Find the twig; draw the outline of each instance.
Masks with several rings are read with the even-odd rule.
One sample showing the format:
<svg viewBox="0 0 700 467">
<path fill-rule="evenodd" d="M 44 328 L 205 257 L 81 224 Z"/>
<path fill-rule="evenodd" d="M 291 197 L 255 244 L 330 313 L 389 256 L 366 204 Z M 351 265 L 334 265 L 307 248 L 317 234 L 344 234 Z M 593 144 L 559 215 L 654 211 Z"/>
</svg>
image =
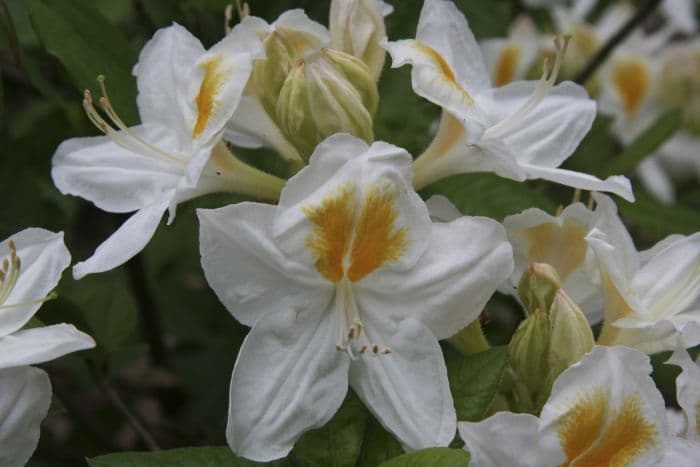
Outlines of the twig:
<svg viewBox="0 0 700 467">
<path fill-rule="evenodd" d="M 87 361 L 92 375 L 103 392 L 113 405 L 124 417 L 139 435 L 142 439 L 147 448 L 151 451 L 157 451 L 161 449 L 156 442 L 141 422 L 136 416 L 121 399 L 118 394 L 111 386 L 96 363 L 92 361 Z"/>
<path fill-rule="evenodd" d="M 605 61 L 615 48 L 638 26 L 643 23 L 646 19 L 660 4 L 662 0 L 648 0 L 642 4 L 631 18 L 603 45 L 580 73 L 573 81 L 579 84 L 584 84 Z"/>
</svg>

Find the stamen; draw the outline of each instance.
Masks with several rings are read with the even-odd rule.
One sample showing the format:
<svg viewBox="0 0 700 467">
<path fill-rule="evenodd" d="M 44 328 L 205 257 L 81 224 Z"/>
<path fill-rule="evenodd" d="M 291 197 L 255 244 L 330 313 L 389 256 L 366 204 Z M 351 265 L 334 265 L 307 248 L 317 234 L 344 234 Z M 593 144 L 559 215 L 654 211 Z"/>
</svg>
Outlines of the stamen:
<svg viewBox="0 0 700 467">
<path fill-rule="evenodd" d="M 334 311 L 337 321 L 337 332 L 336 351 L 346 351 L 350 358 L 354 360 L 359 355 L 365 354 L 369 348 L 369 355 L 375 356 L 380 355 L 386 355 L 392 352 L 390 348 L 386 347 L 381 347 L 377 344 L 368 342 L 366 335 L 362 332 L 365 325 L 359 317 L 359 312 L 352 289 L 352 285 L 346 280 L 343 280 L 337 284 L 335 298 Z"/>
<path fill-rule="evenodd" d="M 0 310 L 5 309 L 14 308 L 32 305 L 39 304 L 52 300 L 57 299 L 58 295 L 54 290 L 45 297 L 41 299 L 34 300 L 23 302 L 6 305 L 0 305 Z"/>
<path fill-rule="evenodd" d="M 556 53 L 555 62 L 551 74 L 549 72 L 549 59 L 545 57 L 543 65 L 543 72 L 540 81 L 527 101 L 515 112 L 497 124 L 487 130 L 484 134 L 484 138 L 499 138 L 508 132 L 517 122 L 523 118 L 545 98 L 549 91 L 556 81 L 561 65 L 563 57 L 568 47 L 570 36 L 565 35 L 563 46 L 558 36 L 554 38 L 554 42 Z"/>
<path fill-rule="evenodd" d="M 0 278 L 0 305 L 4 303 L 12 291 L 18 279 L 21 267 L 21 262 L 16 250 L 16 246 L 13 240 L 8 240 L 9 258 L 5 258 L 2 263 L 2 274 Z"/>
</svg>

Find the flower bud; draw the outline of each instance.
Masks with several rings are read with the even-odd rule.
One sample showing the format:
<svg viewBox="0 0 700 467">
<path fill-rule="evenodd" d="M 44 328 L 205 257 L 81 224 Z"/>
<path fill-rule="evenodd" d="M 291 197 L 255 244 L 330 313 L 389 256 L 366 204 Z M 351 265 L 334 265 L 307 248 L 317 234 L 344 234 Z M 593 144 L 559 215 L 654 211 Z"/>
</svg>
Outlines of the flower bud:
<svg viewBox="0 0 700 467">
<path fill-rule="evenodd" d="M 549 319 L 545 311 L 537 308 L 528 318 L 521 322 L 514 334 L 508 347 L 508 355 L 510 364 L 517 376 L 518 380 L 524 384 L 531 395 L 539 393 L 546 382 L 548 373 L 548 351 L 550 336 L 550 328 Z"/>
<path fill-rule="evenodd" d="M 566 293 L 562 288 L 556 292 L 549 314 L 550 328 L 548 361 L 550 376 L 552 382 L 566 369 L 573 364 L 578 362 L 585 354 L 591 351 L 594 345 L 594 340 L 591 328 L 585 316 L 577 305 Z"/>
<path fill-rule="evenodd" d="M 290 71 L 281 88 L 277 104 L 276 117 L 278 124 L 286 136 L 298 149 L 303 158 L 307 158 L 319 142 L 336 132 L 347 132 L 368 142 L 373 142 L 372 114 L 376 109 L 378 99 L 376 85 L 370 78 L 368 68 L 362 61 L 345 53 L 323 48 L 318 54 L 298 61 L 294 68 Z"/>
<path fill-rule="evenodd" d="M 556 291 L 561 288 L 561 282 L 559 276 L 554 268 L 548 264 L 544 263 L 534 263 L 525 269 L 518 285 L 518 293 L 523 305 L 528 313 L 532 314 L 537 310 L 548 312 L 551 307 Z"/>
<path fill-rule="evenodd" d="M 349 54 L 360 59 L 367 65 L 372 80 L 376 82 L 381 74 L 385 59 L 385 50 L 380 46 L 380 42 L 387 37 L 383 18 L 392 11 L 392 7 L 380 0 L 332 0 L 330 10 L 329 27 L 330 31 L 332 48 Z"/>
</svg>

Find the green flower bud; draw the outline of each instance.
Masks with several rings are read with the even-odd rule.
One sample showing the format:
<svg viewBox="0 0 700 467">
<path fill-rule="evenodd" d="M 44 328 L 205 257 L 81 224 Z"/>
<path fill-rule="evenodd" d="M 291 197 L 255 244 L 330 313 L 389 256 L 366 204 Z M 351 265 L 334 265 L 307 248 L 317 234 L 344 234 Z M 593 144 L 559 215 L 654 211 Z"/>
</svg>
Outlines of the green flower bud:
<svg viewBox="0 0 700 467">
<path fill-rule="evenodd" d="M 591 351 L 594 345 L 594 340 L 591 328 L 585 316 L 575 302 L 561 289 L 556 292 L 549 315 L 550 329 L 548 360 L 550 378 L 552 382 L 566 369 L 573 364 L 578 362 L 585 354 Z"/>
<path fill-rule="evenodd" d="M 278 124 L 286 136 L 298 149 L 303 158 L 307 158 L 319 142 L 336 132 L 347 132 L 368 142 L 373 142 L 372 114 L 376 109 L 378 99 L 376 85 L 369 77 L 369 72 L 365 64 L 356 58 L 344 53 L 323 48 L 318 54 L 298 61 L 294 69 L 290 71 L 281 88 L 277 104 L 276 117 Z"/>
<path fill-rule="evenodd" d="M 518 286 L 518 294 L 527 312 L 531 314 L 538 310 L 546 312 L 550 309 L 557 290 L 561 288 L 561 282 L 559 276 L 554 268 L 548 264 L 544 263 L 533 263 L 524 271 Z"/>
<path fill-rule="evenodd" d="M 384 21 L 384 16 L 391 11 L 391 7 L 379 0 L 332 0 L 330 9 L 329 26 L 331 38 L 331 47 L 335 49 L 349 54 L 360 59 L 367 65 L 372 79 L 376 82 L 380 75 L 384 64 L 386 52 L 380 45 L 381 41 L 386 38 L 386 33 Z"/>
<path fill-rule="evenodd" d="M 508 348 L 509 362 L 515 373 L 519 382 L 523 383 L 531 395 L 539 393 L 545 385 L 548 373 L 548 352 L 550 337 L 550 323 L 546 312 L 538 308 L 528 318 L 521 322 L 512 338 Z"/>
</svg>

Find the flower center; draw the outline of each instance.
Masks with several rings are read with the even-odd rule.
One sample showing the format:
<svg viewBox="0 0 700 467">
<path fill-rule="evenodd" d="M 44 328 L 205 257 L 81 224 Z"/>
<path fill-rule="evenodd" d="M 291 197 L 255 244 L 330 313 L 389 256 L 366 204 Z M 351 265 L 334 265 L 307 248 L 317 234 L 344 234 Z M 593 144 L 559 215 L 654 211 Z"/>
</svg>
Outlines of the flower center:
<svg viewBox="0 0 700 467">
<path fill-rule="evenodd" d="M 512 43 L 504 47 L 498 59 L 495 69 L 493 80 L 495 86 L 499 87 L 509 83 L 515 78 L 516 71 L 520 62 L 521 56 L 521 49 L 518 44 Z"/>
<path fill-rule="evenodd" d="M 200 66 L 204 70 L 204 75 L 199 92 L 195 99 L 198 112 L 197 119 L 194 126 L 192 134 L 193 139 L 199 138 L 206 127 L 209 120 L 216 111 L 219 104 L 217 98 L 221 88 L 226 81 L 227 77 L 231 70 L 222 66 L 223 56 L 219 55 L 215 55 L 202 62 Z"/>
<path fill-rule="evenodd" d="M 9 308 L 13 308 L 42 303 L 52 299 L 56 296 L 53 292 L 41 299 L 12 304 L 5 304 L 16 284 L 21 271 L 21 262 L 16 250 L 16 246 L 13 240 L 8 240 L 9 257 L 3 259 L 0 269 L 0 310 Z"/>
<path fill-rule="evenodd" d="M 612 71 L 612 78 L 615 89 L 620 97 L 621 103 L 627 117 L 631 118 L 635 116 L 646 96 L 650 86 L 651 80 L 650 74 L 647 65 L 641 60 L 637 58 L 631 58 L 627 59 L 618 59 L 614 65 Z"/>
</svg>

